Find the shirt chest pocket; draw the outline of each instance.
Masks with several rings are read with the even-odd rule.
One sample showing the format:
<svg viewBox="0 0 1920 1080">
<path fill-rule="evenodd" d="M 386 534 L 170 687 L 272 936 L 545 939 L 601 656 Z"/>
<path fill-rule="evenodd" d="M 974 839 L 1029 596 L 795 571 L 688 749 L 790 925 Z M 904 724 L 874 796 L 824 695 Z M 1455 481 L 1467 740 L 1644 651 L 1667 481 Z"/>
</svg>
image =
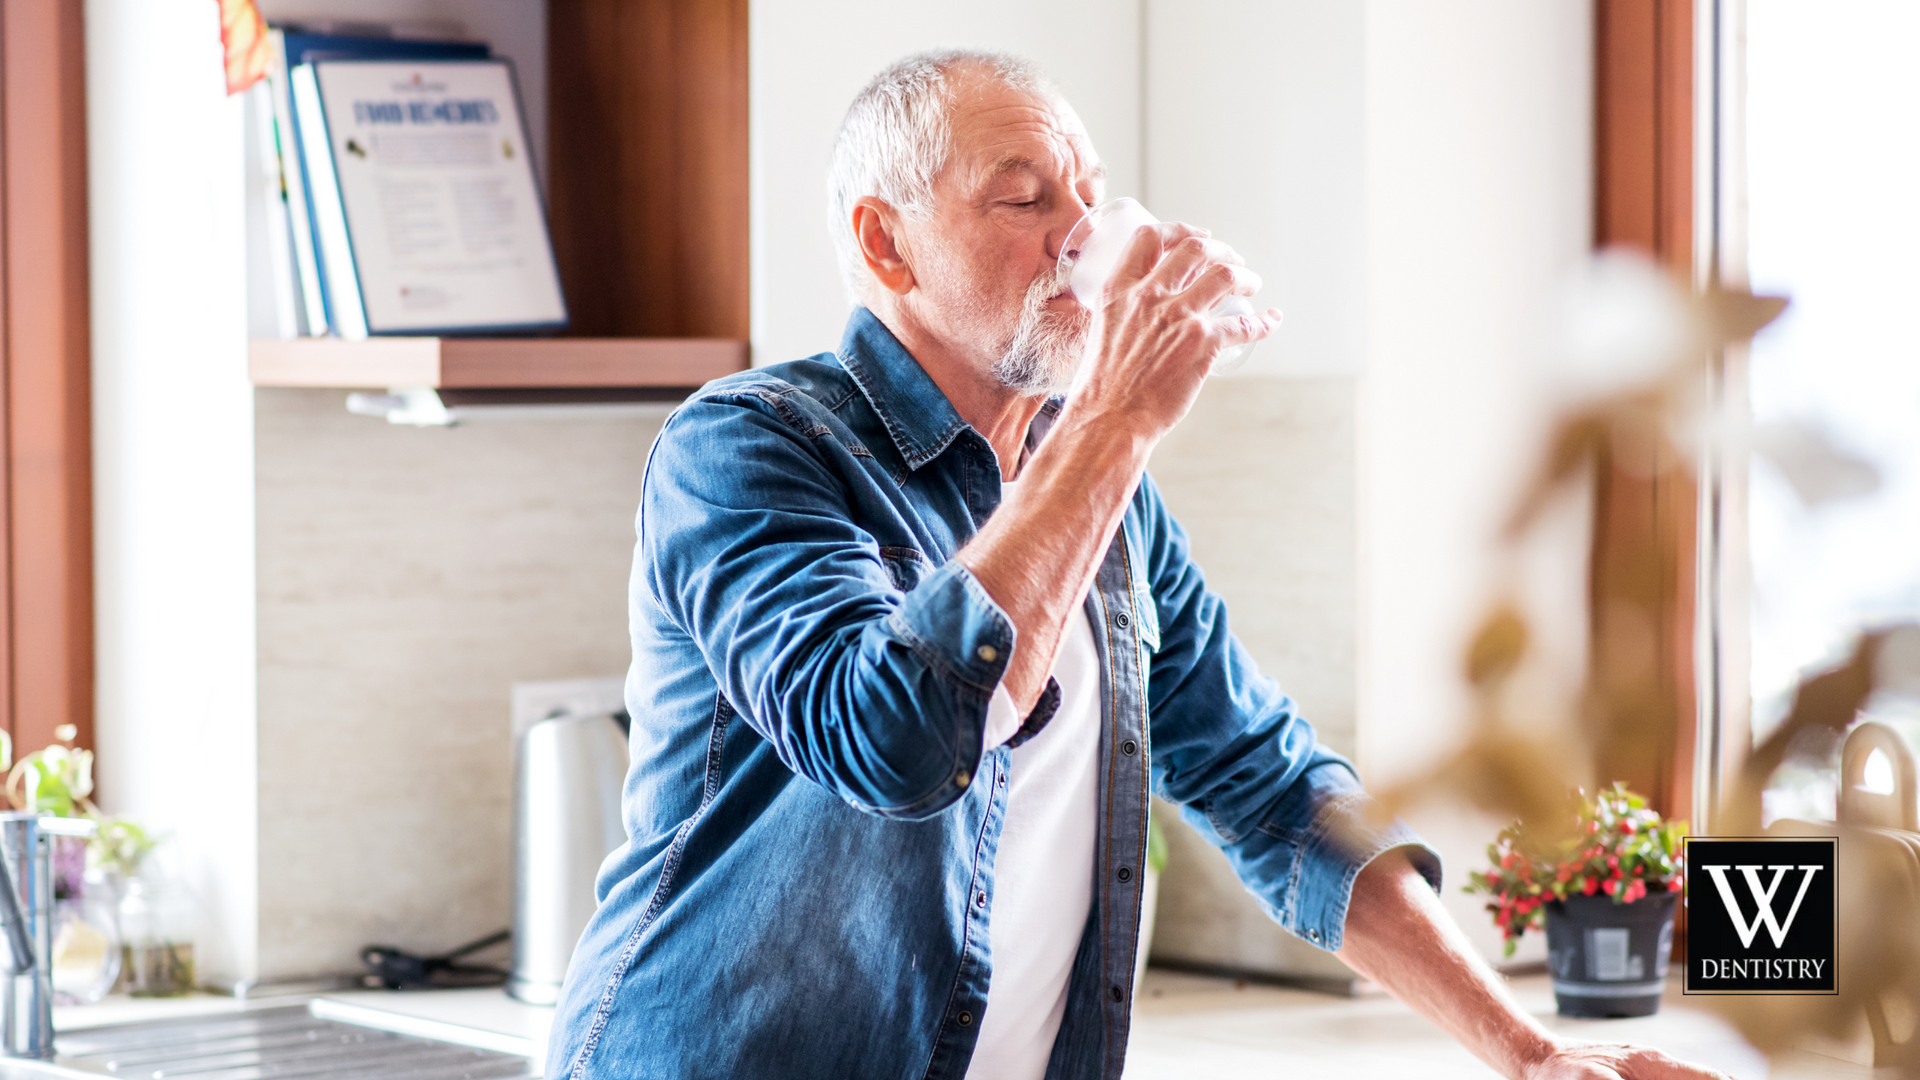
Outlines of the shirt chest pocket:
<svg viewBox="0 0 1920 1080">
<path fill-rule="evenodd" d="M 902 592 L 908 592 L 915 588 L 932 568 L 924 556 L 916 549 L 904 547 L 881 547 L 880 552 L 882 562 L 892 586 Z"/>
</svg>

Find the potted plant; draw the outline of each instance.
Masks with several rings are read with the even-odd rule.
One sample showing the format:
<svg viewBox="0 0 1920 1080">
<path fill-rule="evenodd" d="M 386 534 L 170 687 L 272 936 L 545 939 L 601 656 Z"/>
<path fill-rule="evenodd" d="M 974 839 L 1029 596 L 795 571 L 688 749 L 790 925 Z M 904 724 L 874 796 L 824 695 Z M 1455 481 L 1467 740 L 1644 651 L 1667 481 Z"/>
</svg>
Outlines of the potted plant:
<svg viewBox="0 0 1920 1080">
<path fill-rule="evenodd" d="M 73 725 L 62 725 L 54 731 L 58 742 L 28 754 L 6 770 L 5 794 L 14 808 L 51 816 L 92 818 L 99 827 L 91 841 L 55 836 L 52 861 L 56 907 L 52 980 L 58 999 L 67 1003 L 96 1001 L 112 988 L 137 996 L 174 996 L 194 989 L 193 941 L 198 912 L 190 895 L 177 881 L 154 866 L 151 857 L 159 840 L 129 818 L 104 815 L 91 801 L 93 752 L 72 746 L 78 732 Z M 0 743 L 0 755 L 11 745 Z"/>
<path fill-rule="evenodd" d="M 49 837 L 54 905 L 49 977 L 57 1004 L 91 1003 L 105 994 L 117 978 L 121 957 L 112 892 L 90 887 L 86 873 L 89 840 L 59 835 Z M 12 810 L 57 817 L 98 817 L 97 810 L 88 798 L 92 790 L 92 752 L 72 746 L 78 732 L 74 725 L 64 724 L 55 729 L 56 742 L 11 762 L 11 741 L 0 741 L 0 772 L 5 772 L 5 793 Z"/>
<path fill-rule="evenodd" d="M 1517 822 L 1502 831 L 1488 850 L 1492 869 L 1470 873 L 1466 891 L 1489 894 L 1487 907 L 1504 936 L 1508 957 L 1527 928 L 1545 927 L 1556 1000 L 1561 1015 L 1584 1017 L 1645 1016 L 1657 1011 L 1668 966 L 1676 904 L 1684 883 L 1683 838 L 1686 822 L 1667 822 L 1618 782 L 1592 799 L 1576 792 L 1569 833 L 1563 821 L 1555 830 L 1530 829 Z"/>
</svg>

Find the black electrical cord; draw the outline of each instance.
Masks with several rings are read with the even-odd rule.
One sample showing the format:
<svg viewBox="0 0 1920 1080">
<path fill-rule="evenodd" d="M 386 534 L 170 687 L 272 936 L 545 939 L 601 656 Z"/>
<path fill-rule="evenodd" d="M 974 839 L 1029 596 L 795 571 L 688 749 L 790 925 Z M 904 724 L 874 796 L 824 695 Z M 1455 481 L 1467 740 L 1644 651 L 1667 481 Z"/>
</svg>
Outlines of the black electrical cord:
<svg viewBox="0 0 1920 1080">
<path fill-rule="evenodd" d="M 371 945 L 362 949 L 361 958 L 371 973 L 369 979 L 388 989 L 484 987 L 504 984 L 509 974 L 506 970 L 491 966 L 456 963 L 459 958 L 511 939 L 511 931 L 504 929 L 438 956 L 417 956 L 391 946 Z"/>
</svg>

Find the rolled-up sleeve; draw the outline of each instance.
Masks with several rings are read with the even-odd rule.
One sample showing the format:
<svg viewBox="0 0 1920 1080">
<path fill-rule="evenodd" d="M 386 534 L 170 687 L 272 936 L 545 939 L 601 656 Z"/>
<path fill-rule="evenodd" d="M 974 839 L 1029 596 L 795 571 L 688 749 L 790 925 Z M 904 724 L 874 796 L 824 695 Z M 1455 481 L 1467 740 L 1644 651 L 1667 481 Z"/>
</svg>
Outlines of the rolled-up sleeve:
<svg viewBox="0 0 1920 1080">
<path fill-rule="evenodd" d="M 1251 657 L 1230 632 L 1224 602 L 1209 589 L 1190 555 L 1187 536 L 1167 511 L 1150 477 L 1143 481 L 1130 515 L 1159 625 L 1159 641 L 1147 677 L 1154 792 L 1181 807 L 1183 818 L 1223 851 L 1245 886 L 1283 928 L 1330 952 L 1340 947 L 1353 884 L 1362 868 L 1385 851 L 1405 846 L 1417 867 L 1437 892 L 1442 876 L 1439 855 L 1401 821 L 1380 819 L 1349 761 L 1319 744 L 1312 728 L 1273 680 L 1260 674 Z"/>
<path fill-rule="evenodd" d="M 979 764 L 988 703 L 1016 643 L 1013 624 L 972 574 L 956 561 L 928 570 L 904 590 L 888 572 L 886 552 L 853 520 L 843 470 L 861 465 L 818 445 L 772 391 L 746 387 L 690 401 L 666 424 L 649 459 L 640 510 L 640 588 L 701 651 L 727 702 L 797 774 L 826 787 L 857 808 L 885 816 L 913 818 L 936 814 L 962 796 Z M 914 563 L 916 553 L 892 553 Z"/>
<path fill-rule="evenodd" d="M 1442 869 L 1438 854 L 1407 826 L 1397 820 L 1375 821 L 1373 805 L 1348 764 L 1341 760 L 1326 760 L 1311 766 L 1290 784 L 1272 810 L 1237 842 L 1226 846 L 1230 861 L 1269 914 L 1288 931 L 1330 951 L 1341 948 L 1345 921 L 1355 879 L 1364 867 L 1387 850 L 1404 847 L 1417 868 L 1437 893 L 1442 885 Z"/>
</svg>

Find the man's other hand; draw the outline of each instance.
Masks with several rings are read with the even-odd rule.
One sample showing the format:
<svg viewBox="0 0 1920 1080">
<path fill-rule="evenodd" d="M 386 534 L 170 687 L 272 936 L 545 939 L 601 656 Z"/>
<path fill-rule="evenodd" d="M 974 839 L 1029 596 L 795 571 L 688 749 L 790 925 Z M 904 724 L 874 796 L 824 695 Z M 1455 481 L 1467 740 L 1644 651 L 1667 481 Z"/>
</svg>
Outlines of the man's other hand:
<svg viewBox="0 0 1920 1080">
<path fill-rule="evenodd" d="M 1476 954 L 1403 850 L 1390 850 L 1367 864 L 1354 883 L 1339 955 L 1347 964 L 1444 1029 L 1501 1074 L 1519 1080 L 1729 1080 L 1725 1074 L 1680 1062 L 1656 1050 L 1619 1044 L 1593 1043 L 1559 1038 L 1518 1005 L 1502 979 Z"/>
</svg>

